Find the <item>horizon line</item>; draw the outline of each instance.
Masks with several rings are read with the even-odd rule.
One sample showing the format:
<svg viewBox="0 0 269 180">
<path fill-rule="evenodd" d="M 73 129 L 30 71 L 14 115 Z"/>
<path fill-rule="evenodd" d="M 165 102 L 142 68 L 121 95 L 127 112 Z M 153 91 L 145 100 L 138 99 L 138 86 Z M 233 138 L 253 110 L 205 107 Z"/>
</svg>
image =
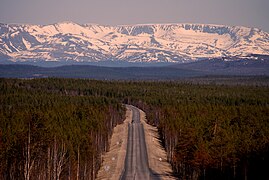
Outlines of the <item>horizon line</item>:
<svg viewBox="0 0 269 180">
<path fill-rule="evenodd" d="M 60 24 L 67 23 L 71 23 L 82 26 L 85 25 L 92 25 L 110 27 L 116 27 L 133 26 L 142 26 L 159 25 L 183 25 L 187 24 L 194 25 L 205 25 L 229 27 L 239 27 L 252 28 L 261 30 L 265 31 L 264 30 L 260 28 L 247 26 L 239 25 L 231 25 L 212 23 L 196 23 L 186 22 L 184 23 L 180 22 L 164 23 L 147 23 L 127 24 L 123 24 L 111 25 L 95 23 L 78 23 L 73 21 L 67 20 L 63 20 L 65 21 L 61 21 L 53 23 L 43 24 L 25 23 L 6 23 L 0 22 L 0 24 L 11 25 L 28 25 L 35 26 L 33 25 L 40 26 L 46 26 Z"/>
</svg>

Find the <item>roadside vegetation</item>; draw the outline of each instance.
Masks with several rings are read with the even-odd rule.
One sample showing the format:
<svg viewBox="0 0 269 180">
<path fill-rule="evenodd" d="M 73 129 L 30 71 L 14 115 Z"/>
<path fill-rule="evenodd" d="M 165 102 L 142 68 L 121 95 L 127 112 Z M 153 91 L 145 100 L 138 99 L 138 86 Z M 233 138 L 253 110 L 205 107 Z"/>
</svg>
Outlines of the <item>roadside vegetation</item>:
<svg viewBox="0 0 269 180">
<path fill-rule="evenodd" d="M 29 80 L 15 79 L 0 79 L 0 171 L 2 179 L 67 179 L 67 177 L 83 179 L 94 179 L 96 173 L 100 166 L 101 160 L 101 153 L 108 149 L 108 140 L 112 133 L 112 129 L 124 119 L 124 108 L 121 103 L 132 104 L 137 106 L 146 112 L 149 123 L 157 126 L 162 138 L 163 143 L 176 176 L 183 179 L 268 179 L 269 153 L 269 86 L 222 84 L 204 84 L 185 82 L 136 82 L 104 81 L 65 79 L 56 79 L 50 78 Z"/>
<path fill-rule="evenodd" d="M 123 121 L 125 111 L 121 104 L 111 98 L 100 96 L 81 96 L 78 88 L 74 85 L 72 90 L 66 91 L 64 87 L 72 84 L 73 80 L 59 80 L 55 79 L 33 80 L 6 80 L 2 79 L 0 82 L 0 172 L 1 174 L 0 179 L 23 179 L 27 180 L 32 179 L 42 179 L 46 180 L 53 179 L 94 179 L 97 172 L 101 164 L 101 153 L 107 150 L 109 145 L 108 141 L 115 126 Z M 90 84 L 94 87 L 94 82 Z"/>
</svg>

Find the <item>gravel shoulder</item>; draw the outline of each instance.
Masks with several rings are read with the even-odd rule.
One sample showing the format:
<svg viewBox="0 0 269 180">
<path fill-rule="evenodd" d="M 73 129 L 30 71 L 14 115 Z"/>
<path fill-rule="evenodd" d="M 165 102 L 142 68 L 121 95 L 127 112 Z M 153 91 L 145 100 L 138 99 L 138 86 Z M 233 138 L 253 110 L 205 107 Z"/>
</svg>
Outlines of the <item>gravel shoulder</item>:
<svg viewBox="0 0 269 180">
<path fill-rule="evenodd" d="M 167 160 L 167 155 L 165 150 L 162 146 L 160 140 L 160 136 L 159 136 L 157 128 L 146 123 L 147 122 L 146 117 L 146 115 L 141 109 L 140 112 L 141 121 L 143 124 L 145 132 L 145 139 L 147 147 L 148 157 L 149 163 L 149 167 L 152 171 L 154 174 L 158 174 L 158 178 L 165 180 L 171 180 L 176 179 L 176 178 L 172 176 L 172 168 L 170 164 Z"/>
<path fill-rule="evenodd" d="M 113 133 L 110 144 L 110 148 L 108 152 L 107 152 L 102 156 L 103 158 L 103 162 L 101 167 L 97 175 L 97 180 L 103 180 L 107 179 L 114 180 L 119 180 L 124 167 L 126 151 L 127 149 L 128 129 L 128 124 L 131 122 L 132 118 L 132 111 L 127 107 L 126 113 L 126 117 L 123 124 L 118 125 L 114 128 Z"/>
</svg>

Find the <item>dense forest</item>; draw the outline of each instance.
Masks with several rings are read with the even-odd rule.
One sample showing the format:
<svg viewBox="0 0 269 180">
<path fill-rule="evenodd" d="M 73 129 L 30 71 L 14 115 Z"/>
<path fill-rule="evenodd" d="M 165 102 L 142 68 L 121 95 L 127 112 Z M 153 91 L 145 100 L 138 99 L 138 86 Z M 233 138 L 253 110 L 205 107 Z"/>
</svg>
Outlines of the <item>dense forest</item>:
<svg viewBox="0 0 269 180">
<path fill-rule="evenodd" d="M 260 85 L 234 85 L 237 83 L 219 84 L 203 84 L 187 82 L 137 82 L 103 81 L 71 79 L 0 79 L 0 167 L 1 179 L 93 179 L 100 165 L 102 152 L 107 150 L 109 138 L 115 125 L 122 122 L 124 111 L 123 103 L 136 105 L 146 112 L 149 123 L 158 127 L 164 145 L 176 176 L 180 179 L 261 179 L 269 179 L 268 169 L 269 165 L 269 86 Z"/>
<path fill-rule="evenodd" d="M 51 179 L 55 180 L 60 179 L 94 179 L 97 171 L 100 167 L 101 163 L 101 153 L 107 150 L 109 145 L 108 141 L 113 131 L 113 127 L 122 122 L 124 117 L 125 111 L 121 104 L 111 98 L 96 96 L 82 96 L 77 89 L 74 91 L 65 91 L 63 87 L 66 85 L 64 81 L 55 80 L 49 79 L 45 80 L 48 86 L 43 91 L 43 82 L 23 80 L 2 80 L 0 82 L 0 172 L 1 174 L 0 179 L 12 179 L 16 180 L 23 179 L 27 180 L 32 179 L 42 179 L 46 180 Z M 62 87 L 54 87 L 55 83 Z M 67 80 L 66 83 L 73 83 Z M 94 82 L 90 85 L 94 86 Z"/>
</svg>

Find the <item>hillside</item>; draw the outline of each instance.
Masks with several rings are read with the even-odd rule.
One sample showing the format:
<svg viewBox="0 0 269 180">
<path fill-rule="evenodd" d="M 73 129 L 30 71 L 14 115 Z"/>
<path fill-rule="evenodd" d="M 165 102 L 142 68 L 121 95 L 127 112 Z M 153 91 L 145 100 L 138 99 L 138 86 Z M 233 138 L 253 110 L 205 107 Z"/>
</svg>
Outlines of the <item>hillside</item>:
<svg viewBox="0 0 269 180">
<path fill-rule="evenodd" d="M 134 25 L 107 26 L 92 24 L 78 24 L 71 22 L 62 22 L 49 25 L 38 25 L 0 24 L 0 62 L 49 62 L 61 62 L 65 63 L 82 62 L 102 62 L 106 61 L 115 62 L 133 62 L 154 63 L 167 62 L 174 63 L 191 62 L 197 60 L 208 58 L 231 57 L 250 57 L 254 54 L 269 55 L 269 34 L 259 29 L 236 26 L 215 25 L 201 24 L 156 24 Z"/>
</svg>

